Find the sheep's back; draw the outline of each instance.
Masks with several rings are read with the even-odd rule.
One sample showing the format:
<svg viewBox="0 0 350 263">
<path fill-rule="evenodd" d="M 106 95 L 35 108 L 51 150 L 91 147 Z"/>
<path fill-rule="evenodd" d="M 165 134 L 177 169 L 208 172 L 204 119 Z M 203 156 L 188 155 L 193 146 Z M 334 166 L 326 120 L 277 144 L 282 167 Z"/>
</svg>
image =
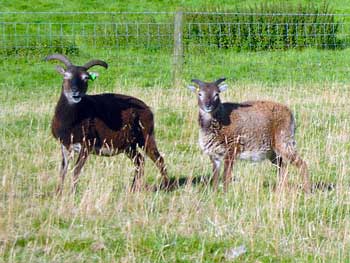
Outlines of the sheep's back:
<svg viewBox="0 0 350 263">
<path fill-rule="evenodd" d="M 292 137 L 294 136 L 294 122 L 293 117 L 289 109 L 284 105 L 278 103 L 267 101 L 249 101 L 238 104 L 234 103 L 223 103 L 221 111 L 217 113 L 208 129 L 200 129 L 199 143 L 203 151 L 207 154 L 221 158 L 228 152 L 236 154 L 242 159 L 254 161 L 260 161 L 272 157 L 274 141 L 277 133 L 283 132 Z"/>
</svg>

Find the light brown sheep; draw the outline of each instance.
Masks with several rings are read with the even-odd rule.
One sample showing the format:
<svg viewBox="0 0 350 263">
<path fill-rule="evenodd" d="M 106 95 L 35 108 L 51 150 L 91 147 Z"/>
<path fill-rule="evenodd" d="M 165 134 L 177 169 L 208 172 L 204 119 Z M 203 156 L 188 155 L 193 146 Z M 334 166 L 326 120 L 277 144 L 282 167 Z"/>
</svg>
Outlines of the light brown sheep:
<svg viewBox="0 0 350 263">
<path fill-rule="evenodd" d="M 221 103 L 219 94 L 227 88 L 226 84 L 220 85 L 226 78 L 221 78 L 216 81 L 209 83 L 195 79 L 191 81 L 195 83 L 199 86 L 189 86 L 189 89 L 197 93 L 199 109 L 199 143 L 202 150 L 209 156 L 213 166 L 213 184 L 215 189 L 217 188 L 221 162 L 224 161 L 224 191 L 227 191 L 228 185 L 232 178 L 232 168 L 233 164 L 237 159 L 241 159 L 253 161 L 260 161 L 268 159 L 277 166 L 279 177 L 278 189 L 282 189 L 287 181 L 287 171 L 286 166 L 289 162 L 299 168 L 303 178 L 305 192 L 309 192 L 310 188 L 307 164 L 299 155 L 296 150 L 295 133 L 295 121 L 292 113 L 287 106 L 277 103 L 269 101 L 249 101 L 241 103 Z"/>
</svg>

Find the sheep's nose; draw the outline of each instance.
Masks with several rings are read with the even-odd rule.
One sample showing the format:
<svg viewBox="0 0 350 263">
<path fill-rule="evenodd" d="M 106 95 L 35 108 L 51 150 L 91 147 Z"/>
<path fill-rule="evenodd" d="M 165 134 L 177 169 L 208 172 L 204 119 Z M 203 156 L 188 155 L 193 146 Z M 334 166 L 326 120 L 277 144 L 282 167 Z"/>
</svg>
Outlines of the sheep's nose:
<svg viewBox="0 0 350 263">
<path fill-rule="evenodd" d="M 205 105 L 204 110 L 207 112 L 211 112 L 213 109 L 213 107 L 209 104 L 210 105 Z"/>
</svg>

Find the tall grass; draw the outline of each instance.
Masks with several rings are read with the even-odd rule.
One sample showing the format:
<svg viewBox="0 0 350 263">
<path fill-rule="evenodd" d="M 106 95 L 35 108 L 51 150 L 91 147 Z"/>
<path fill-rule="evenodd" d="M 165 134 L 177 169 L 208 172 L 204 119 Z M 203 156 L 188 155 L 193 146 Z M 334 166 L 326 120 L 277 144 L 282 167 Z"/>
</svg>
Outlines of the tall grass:
<svg viewBox="0 0 350 263">
<path fill-rule="evenodd" d="M 347 262 L 350 258 L 349 251 L 349 180 L 348 175 L 350 168 L 348 160 L 350 148 L 347 98 L 350 94 L 347 86 L 289 86 L 273 89 L 267 86 L 247 85 L 236 85 L 231 81 L 229 90 L 223 94 L 223 100 L 240 101 L 251 99 L 269 99 L 289 105 L 295 114 L 297 121 L 297 140 L 300 152 L 309 164 L 312 182 L 315 188 L 312 194 L 304 195 L 300 187 L 302 181 L 296 169 L 289 168 L 290 187 L 280 194 L 273 191 L 277 178 L 275 168 L 268 162 L 255 165 L 247 162 L 237 162 L 233 170 L 238 180 L 231 185 L 228 193 L 215 192 L 204 182 L 211 172 L 208 158 L 201 153 L 197 144 L 197 113 L 196 100 L 186 88 L 166 89 L 158 87 L 145 89 L 114 84 L 110 90 L 136 96 L 147 102 L 153 109 L 156 119 L 156 135 L 159 148 L 165 157 L 170 175 L 186 183 L 173 192 L 151 192 L 129 193 L 133 173 L 132 162 L 122 155 L 109 158 L 91 156 L 82 172 L 78 193 L 74 196 L 69 194 L 70 177 L 66 183 L 66 191 L 61 199 L 53 195 L 57 180 L 60 159 L 59 144 L 51 137 L 49 123 L 58 94 L 53 86 L 33 88 L 37 91 L 23 90 L 9 85 L 5 88 L 12 91 L 10 98 L 1 100 L 0 131 L 0 146 L 2 150 L 0 185 L 0 254 L 4 262 L 38 261 L 51 262 L 75 262 L 88 261 L 107 262 L 226 262 L 225 250 L 242 245 L 246 246 L 247 252 L 238 260 L 242 262 Z M 159 182 L 160 176 L 151 161 L 147 159 L 145 182 L 152 184 Z M 102 92 L 106 89 L 98 84 L 92 85 L 90 93 Z M 3 86 L 0 96 L 8 94 Z"/>
</svg>

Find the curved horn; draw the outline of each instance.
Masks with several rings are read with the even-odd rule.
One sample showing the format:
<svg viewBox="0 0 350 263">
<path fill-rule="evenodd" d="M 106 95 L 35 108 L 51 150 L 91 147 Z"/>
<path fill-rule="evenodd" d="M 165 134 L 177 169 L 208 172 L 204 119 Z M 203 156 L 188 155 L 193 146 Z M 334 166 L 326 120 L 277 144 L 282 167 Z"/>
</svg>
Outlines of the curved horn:
<svg viewBox="0 0 350 263">
<path fill-rule="evenodd" d="M 67 57 L 61 54 L 52 54 L 54 55 L 50 55 L 45 58 L 46 61 L 53 60 L 58 60 L 64 63 L 66 67 L 72 66 L 73 65 Z"/>
<path fill-rule="evenodd" d="M 107 69 L 108 68 L 108 64 L 106 62 L 99 60 L 92 60 L 88 62 L 83 66 L 83 67 L 87 69 L 91 68 L 92 67 L 98 65 L 103 67 Z"/>
<path fill-rule="evenodd" d="M 199 85 L 199 86 L 204 85 L 204 82 L 201 81 L 197 79 L 192 79 L 191 82 L 193 82 Z"/>
<path fill-rule="evenodd" d="M 226 80 L 226 78 L 221 78 L 215 81 L 216 86 L 217 85 L 218 85 L 222 82 Z"/>
</svg>

